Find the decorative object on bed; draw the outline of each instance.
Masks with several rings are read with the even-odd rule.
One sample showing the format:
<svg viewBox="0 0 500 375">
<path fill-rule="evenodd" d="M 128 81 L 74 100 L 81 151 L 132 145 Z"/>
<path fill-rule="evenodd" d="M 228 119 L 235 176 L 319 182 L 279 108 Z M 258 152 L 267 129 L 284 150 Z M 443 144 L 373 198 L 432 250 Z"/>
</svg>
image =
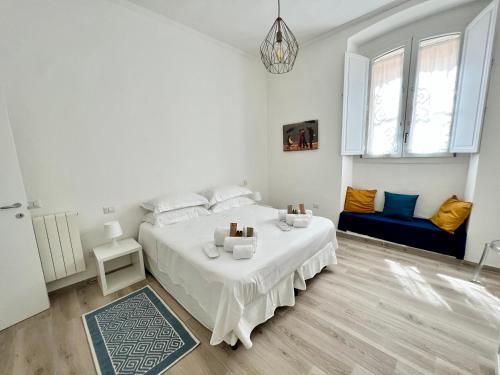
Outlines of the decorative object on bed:
<svg viewBox="0 0 500 375">
<path fill-rule="evenodd" d="M 253 237 L 254 235 L 254 228 L 252 227 L 247 227 L 246 230 L 245 237 Z"/>
<path fill-rule="evenodd" d="M 224 241 L 224 250 L 227 252 L 233 252 L 235 246 L 240 245 L 249 245 L 255 247 L 257 246 L 257 237 L 226 237 Z"/>
<path fill-rule="evenodd" d="M 286 215 L 289 213 L 288 210 L 283 209 L 279 209 L 278 212 L 278 220 L 281 221 L 286 222 Z M 291 214 L 291 209 L 290 212 Z"/>
<path fill-rule="evenodd" d="M 303 215 L 307 214 L 306 213 L 305 207 L 304 203 L 300 203 L 299 206 L 299 213 Z"/>
<path fill-rule="evenodd" d="M 105 238 L 110 239 L 111 241 L 110 246 L 114 248 L 118 247 L 117 237 L 118 239 L 123 233 L 123 231 L 119 222 L 117 221 L 111 221 L 109 222 L 104 223 L 104 232 Z"/>
<path fill-rule="evenodd" d="M 278 0 L 278 18 L 276 19 L 261 45 L 260 48 L 261 59 L 264 65 L 269 72 L 275 74 L 281 74 L 286 73 L 292 70 L 299 50 L 299 46 L 294 35 L 280 16 L 280 0 Z"/>
<path fill-rule="evenodd" d="M 215 246 L 223 246 L 225 238 L 230 236 L 230 229 L 224 228 L 219 228 L 219 227 L 214 230 L 214 242 Z"/>
<path fill-rule="evenodd" d="M 288 205 L 287 208 L 287 214 L 293 214 L 293 205 Z"/>
<path fill-rule="evenodd" d="M 310 221 L 313 215 L 313 214 L 312 210 L 304 210 L 307 212 L 304 214 L 297 214 L 299 213 L 293 214 L 286 214 L 285 219 L 286 223 L 291 226 L 295 226 L 294 225 L 295 220 L 300 219 L 305 219 L 309 221 Z"/>
<path fill-rule="evenodd" d="M 285 232 L 292 230 L 292 227 L 287 224 L 286 222 L 282 221 L 278 221 L 276 224 L 277 227 L 281 230 Z"/>
<path fill-rule="evenodd" d="M 404 220 L 412 220 L 414 213 L 417 200 L 419 196 L 417 195 L 411 195 L 392 193 L 388 192 L 384 192 L 385 196 L 384 209 L 383 207 L 382 215 L 385 216 L 398 218 Z"/>
<path fill-rule="evenodd" d="M 207 189 L 201 193 L 208 201 L 210 208 L 217 203 L 226 201 L 232 198 L 235 198 L 245 196 L 252 194 L 251 190 L 243 186 L 235 185 L 225 185 Z"/>
<path fill-rule="evenodd" d="M 283 151 L 294 151 L 317 150 L 319 147 L 318 120 L 311 120 L 303 122 L 285 125 L 283 125 Z"/>
<path fill-rule="evenodd" d="M 199 343 L 197 339 L 151 288 L 147 286 L 141 289 L 82 316 L 97 373 L 105 375 L 134 374 L 146 374 L 157 375 L 161 374 L 196 348 Z"/>
<path fill-rule="evenodd" d="M 245 259 L 249 259 L 252 258 L 255 253 L 256 249 L 255 245 L 253 244 L 242 244 L 238 245 L 233 246 L 233 258 L 237 260 Z"/>
<path fill-rule="evenodd" d="M 347 189 L 344 208 L 345 211 L 357 213 L 375 213 L 375 197 L 378 190 L 365 190 L 355 189 L 350 186 Z"/>
<path fill-rule="evenodd" d="M 230 227 L 229 236 L 232 237 L 236 237 L 237 235 L 237 223 L 230 223 Z"/>
<path fill-rule="evenodd" d="M 177 192 L 175 193 L 169 193 L 150 200 L 142 203 L 142 207 L 147 210 L 156 213 L 160 213 L 170 211 L 187 207 L 200 206 L 204 206 L 208 205 L 208 200 L 203 196 L 195 193 L 189 192 Z"/>
<path fill-rule="evenodd" d="M 208 257 L 212 259 L 216 258 L 220 256 L 219 250 L 217 248 L 215 244 L 210 243 L 203 246 L 203 250 L 204 252 L 207 256 Z"/>
<path fill-rule="evenodd" d="M 454 195 L 447 199 L 441 206 L 436 214 L 430 219 L 433 224 L 446 231 L 450 233 L 454 233 L 456 229 L 462 225 L 469 216 L 473 205 L 471 202 L 467 202 L 459 200 L 456 195 Z"/>
<path fill-rule="evenodd" d="M 143 218 L 143 222 L 147 222 L 153 225 L 158 226 L 169 225 L 177 223 L 183 221 L 189 220 L 196 217 L 210 215 L 210 211 L 202 206 L 195 206 L 193 207 L 188 207 L 160 213 L 148 212 Z"/>
<path fill-rule="evenodd" d="M 293 220 L 293 226 L 296 228 L 304 228 L 308 227 L 311 221 L 311 217 L 310 217 L 306 215 L 301 215 L 307 217 L 298 217 Z"/>
</svg>

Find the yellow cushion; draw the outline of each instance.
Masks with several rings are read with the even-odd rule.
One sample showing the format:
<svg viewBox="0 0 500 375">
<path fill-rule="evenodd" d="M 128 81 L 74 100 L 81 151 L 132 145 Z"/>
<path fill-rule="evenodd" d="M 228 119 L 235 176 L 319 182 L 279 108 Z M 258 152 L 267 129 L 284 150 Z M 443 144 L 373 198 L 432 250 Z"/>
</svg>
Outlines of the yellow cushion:
<svg viewBox="0 0 500 375">
<path fill-rule="evenodd" d="M 446 231 L 450 233 L 454 233 L 457 228 L 467 219 L 470 214 L 473 203 L 469 202 L 461 201 L 454 195 L 445 201 L 441 206 L 437 213 L 430 219 L 433 224 Z"/>
<path fill-rule="evenodd" d="M 350 185 L 347 189 L 344 210 L 346 211 L 358 213 L 375 213 L 375 197 L 378 190 L 363 190 L 353 189 Z"/>
</svg>

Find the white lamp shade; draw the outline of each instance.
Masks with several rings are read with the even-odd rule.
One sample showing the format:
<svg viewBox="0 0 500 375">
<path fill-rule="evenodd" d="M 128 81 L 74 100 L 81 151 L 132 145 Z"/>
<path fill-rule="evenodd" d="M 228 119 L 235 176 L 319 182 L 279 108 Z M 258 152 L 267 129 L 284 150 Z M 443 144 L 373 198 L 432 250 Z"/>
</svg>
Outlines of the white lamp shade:
<svg viewBox="0 0 500 375">
<path fill-rule="evenodd" d="M 118 237 L 122 235 L 123 233 L 120 223 L 117 221 L 111 221 L 104 224 L 104 233 L 105 237 L 109 239 L 113 239 Z"/>
<path fill-rule="evenodd" d="M 252 194 L 252 198 L 253 200 L 258 202 L 262 200 L 262 198 L 260 192 L 255 192 Z"/>
</svg>

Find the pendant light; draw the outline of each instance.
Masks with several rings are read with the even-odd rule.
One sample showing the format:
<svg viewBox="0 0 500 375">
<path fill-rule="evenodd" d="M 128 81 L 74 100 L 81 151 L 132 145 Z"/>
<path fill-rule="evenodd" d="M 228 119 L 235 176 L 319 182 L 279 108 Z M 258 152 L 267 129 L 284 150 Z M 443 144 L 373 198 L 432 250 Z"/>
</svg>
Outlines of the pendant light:
<svg viewBox="0 0 500 375">
<path fill-rule="evenodd" d="M 280 0 L 278 0 L 278 16 L 260 47 L 261 59 L 266 68 L 270 73 L 277 74 L 281 74 L 286 73 L 292 70 L 298 53 L 299 47 L 294 35 L 280 16 Z"/>
</svg>

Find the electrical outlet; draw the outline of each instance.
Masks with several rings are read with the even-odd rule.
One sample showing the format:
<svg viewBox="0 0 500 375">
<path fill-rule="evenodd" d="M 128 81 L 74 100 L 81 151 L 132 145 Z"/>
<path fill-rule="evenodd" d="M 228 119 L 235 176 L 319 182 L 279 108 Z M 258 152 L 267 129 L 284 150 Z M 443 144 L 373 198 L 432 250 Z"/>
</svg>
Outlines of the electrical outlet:
<svg viewBox="0 0 500 375">
<path fill-rule="evenodd" d="M 42 204 L 40 200 L 35 200 L 31 201 L 28 201 L 27 209 L 34 209 L 41 208 L 42 206 Z"/>
<path fill-rule="evenodd" d="M 315 209 L 319 209 L 320 207 L 321 206 L 317 203 L 313 203 L 313 208 Z"/>
<path fill-rule="evenodd" d="M 110 207 L 103 207 L 103 213 L 106 214 L 110 214 L 115 213 L 115 208 L 112 206 L 108 206 Z"/>
</svg>

